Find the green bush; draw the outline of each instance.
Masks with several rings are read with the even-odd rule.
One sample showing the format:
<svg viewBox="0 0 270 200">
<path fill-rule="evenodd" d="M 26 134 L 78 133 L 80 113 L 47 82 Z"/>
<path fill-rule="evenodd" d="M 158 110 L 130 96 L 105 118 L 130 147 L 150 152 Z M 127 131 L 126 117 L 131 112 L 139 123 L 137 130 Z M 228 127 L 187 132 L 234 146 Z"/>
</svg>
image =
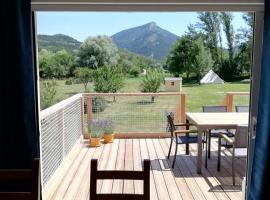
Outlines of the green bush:
<svg viewBox="0 0 270 200">
<path fill-rule="evenodd" d="M 92 100 L 92 112 L 96 113 L 98 112 L 102 112 L 106 109 L 107 105 L 107 101 L 102 97 L 93 97 Z"/>
<path fill-rule="evenodd" d="M 65 81 L 65 85 L 72 85 L 72 81 L 73 80 L 69 79 Z"/>
<path fill-rule="evenodd" d="M 41 108 L 42 110 L 49 107 L 55 103 L 56 91 L 56 82 L 54 81 L 46 81 L 42 83 L 43 85 L 41 92 Z"/>
</svg>

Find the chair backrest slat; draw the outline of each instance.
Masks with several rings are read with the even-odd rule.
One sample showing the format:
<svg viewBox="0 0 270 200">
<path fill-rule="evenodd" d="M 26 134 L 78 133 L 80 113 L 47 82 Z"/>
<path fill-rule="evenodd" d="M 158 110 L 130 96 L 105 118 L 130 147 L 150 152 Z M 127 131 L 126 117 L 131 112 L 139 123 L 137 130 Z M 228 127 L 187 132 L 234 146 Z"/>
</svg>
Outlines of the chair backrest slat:
<svg viewBox="0 0 270 200">
<path fill-rule="evenodd" d="M 249 106 L 235 106 L 235 111 L 238 112 L 249 112 Z"/>
<path fill-rule="evenodd" d="M 202 108 L 203 112 L 227 112 L 227 107 L 225 106 L 203 106 Z"/>
<path fill-rule="evenodd" d="M 234 146 L 234 148 L 247 148 L 248 142 L 248 125 L 238 125 L 235 133 Z"/>
<path fill-rule="evenodd" d="M 37 200 L 39 197 L 38 190 L 39 192 L 39 159 L 34 159 L 33 161 L 32 168 L 31 170 L 25 169 L 20 169 L 22 170 L 17 169 L 7 170 L 6 169 L 0 170 L 0 180 L 9 180 L 7 181 L 14 180 L 20 180 L 31 181 L 32 187 L 32 191 L 26 192 L 0 192 L 0 199 L 8 199 L 27 200 Z"/>
<path fill-rule="evenodd" d="M 134 200 L 138 199 L 145 200 L 149 200 L 150 198 L 150 160 L 146 159 L 143 163 L 143 171 L 107 171 L 97 170 L 97 159 L 92 159 L 91 162 L 90 183 L 90 199 L 93 200 L 109 200 L 124 199 L 128 200 L 130 199 Z M 134 180 L 143 180 L 144 182 L 143 194 L 97 194 L 97 180 L 99 179 L 113 179 Z"/>
</svg>

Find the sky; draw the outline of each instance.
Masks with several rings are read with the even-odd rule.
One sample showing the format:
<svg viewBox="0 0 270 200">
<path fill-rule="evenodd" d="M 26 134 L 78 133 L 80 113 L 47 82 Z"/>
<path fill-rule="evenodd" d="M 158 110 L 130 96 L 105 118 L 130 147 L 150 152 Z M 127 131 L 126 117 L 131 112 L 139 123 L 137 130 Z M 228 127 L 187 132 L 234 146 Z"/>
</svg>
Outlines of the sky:
<svg viewBox="0 0 270 200">
<path fill-rule="evenodd" d="M 194 24 L 198 21 L 197 17 L 197 13 L 193 12 L 38 12 L 37 17 L 37 30 L 38 34 L 44 34 L 51 35 L 60 33 L 63 34 L 68 35 L 82 42 L 89 36 L 104 35 L 110 36 L 125 29 L 145 24 L 153 21 L 157 23 L 157 25 L 179 36 L 183 35 L 187 30 L 188 24 Z M 242 13 L 233 13 L 234 18 L 233 23 L 235 30 L 246 26 L 242 18 Z"/>
</svg>

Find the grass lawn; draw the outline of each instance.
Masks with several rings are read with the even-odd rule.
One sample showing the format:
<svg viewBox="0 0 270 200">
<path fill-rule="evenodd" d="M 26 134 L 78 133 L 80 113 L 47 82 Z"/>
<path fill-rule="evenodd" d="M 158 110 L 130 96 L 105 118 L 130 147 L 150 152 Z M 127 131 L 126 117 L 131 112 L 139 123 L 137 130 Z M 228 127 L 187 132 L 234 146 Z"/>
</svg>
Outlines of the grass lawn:
<svg viewBox="0 0 270 200">
<path fill-rule="evenodd" d="M 159 97 L 155 99 L 155 103 L 150 103 L 150 97 L 117 97 L 117 102 L 112 102 L 112 97 L 106 98 L 107 102 L 108 102 L 105 111 L 98 113 L 93 113 L 93 118 L 108 118 L 115 121 L 116 129 L 117 132 L 127 132 L 128 129 L 131 132 L 164 132 L 166 125 L 166 119 L 164 115 L 166 111 L 175 111 L 178 105 L 178 96 L 165 96 L 163 97 Z M 222 105 L 224 102 L 226 92 L 236 92 L 249 91 L 249 83 L 234 82 L 236 83 L 230 83 L 211 85 L 207 85 L 189 84 L 183 85 L 183 91 L 187 94 L 186 99 L 186 111 L 195 112 L 201 112 L 203 105 Z M 65 85 L 65 80 L 58 80 L 56 88 L 57 92 L 56 97 L 56 103 L 77 93 L 85 92 L 82 84 Z M 140 78 L 127 78 L 125 81 L 125 85 L 120 92 L 140 92 Z M 247 96 L 235 98 L 234 105 L 247 105 L 249 100 Z M 92 83 L 90 83 L 87 88 L 89 92 L 94 92 Z M 160 90 L 164 92 L 164 88 L 163 84 Z M 42 91 L 42 83 L 41 85 L 41 93 Z"/>
</svg>

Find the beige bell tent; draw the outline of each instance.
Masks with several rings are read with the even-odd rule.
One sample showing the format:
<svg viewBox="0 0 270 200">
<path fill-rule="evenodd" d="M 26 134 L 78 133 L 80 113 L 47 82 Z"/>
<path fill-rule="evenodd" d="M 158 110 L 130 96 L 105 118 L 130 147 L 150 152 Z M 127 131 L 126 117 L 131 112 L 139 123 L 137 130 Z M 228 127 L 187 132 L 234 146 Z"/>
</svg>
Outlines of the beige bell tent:
<svg viewBox="0 0 270 200">
<path fill-rule="evenodd" d="M 224 79 L 223 81 L 213 70 L 211 70 L 200 80 L 200 84 L 220 84 L 224 83 Z"/>
</svg>

